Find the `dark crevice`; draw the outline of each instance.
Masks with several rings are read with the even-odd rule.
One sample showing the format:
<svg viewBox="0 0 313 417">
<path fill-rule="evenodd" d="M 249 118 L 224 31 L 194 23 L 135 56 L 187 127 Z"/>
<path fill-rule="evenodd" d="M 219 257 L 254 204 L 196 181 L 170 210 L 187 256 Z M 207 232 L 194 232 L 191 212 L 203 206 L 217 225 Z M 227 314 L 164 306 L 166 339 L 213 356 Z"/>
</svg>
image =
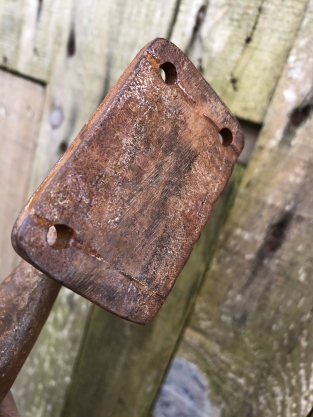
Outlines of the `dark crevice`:
<svg viewBox="0 0 313 417">
<path fill-rule="evenodd" d="M 107 94 L 109 90 L 110 83 L 111 77 L 111 68 L 109 63 L 105 72 L 105 77 L 103 85 L 103 90 L 101 95 L 100 98 L 98 105 L 100 105 L 100 104 L 103 100 Z"/>
<path fill-rule="evenodd" d="M 247 46 L 249 45 L 253 38 L 255 32 L 258 25 L 261 14 L 263 9 L 262 10 L 264 0 L 263 0 L 260 6 L 258 6 L 257 14 L 255 17 L 253 25 L 250 31 L 247 35 L 245 39 L 245 43 L 243 47 L 243 49 L 233 69 L 233 70 L 230 74 L 230 83 L 232 88 L 234 92 L 238 92 L 238 78 L 236 75 L 236 69 L 238 65 Z"/>
<path fill-rule="evenodd" d="M 42 10 L 42 6 L 43 0 L 38 0 L 37 13 L 37 19 L 36 17 L 37 22 L 39 22 Z"/>
<path fill-rule="evenodd" d="M 238 79 L 231 74 L 230 78 L 230 82 L 232 86 L 234 92 L 235 90 L 235 93 L 238 89 L 237 85 Z"/>
<path fill-rule="evenodd" d="M 277 222 L 271 224 L 268 228 L 267 233 L 263 242 L 258 251 L 250 274 L 242 290 L 243 293 L 248 289 L 257 276 L 258 272 L 262 267 L 265 260 L 270 257 L 281 247 L 283 243 L 289 226 L 293 217 L 293 213 L 290 211 L 284 211 Z"/>
<path fill-rule="evenodd" d="M 67 56 L 70 57 L 74 56 L 76 51 L 76 38 L 75 33 L 74 26 L 72 26 L 70 32 L 67 45 Z"/>
<path fill-rule="evenodd" d="M 202 57 L 198 58 L 197 67 L 198 71 L 203 75 L 204 71 L 202 58 L 200 58 Z"/>
<path fill-rule="evenodd" d="M 278 222 L 273 224 L 268 228 L 268 232 L 262 246 L 262 250 L 264 253 L 264 257 L 271 253 L 276 252 L 281 246 L 283 242 L 285 235 L 287 229 L 289 225 L 292 218 L 292 212 L 285 212 L 282 217 Z"/>
<path fill-rule="evenodd" d="M 0 65 L 0 70 L 4 71 L 13 75 L 35 83 L 44 87 L 48 84 L 45 81 L 37 79 L 33 77 L 23 74 L 22 74 L 15 70 L 8 68 L 4 66 Z"/>
<path fill-rule="evenodd" d="M 176 5 L 175 3 L 174 11 L 172 17 L 166 37 L 169 41 L 171 39 L 172 35 L 176 22 L 179 10 L 180 4 L 180 0 L 176 0 Z"/>
<path fill-rule="evenodd" d="M 208 4 L 203 4 L 198 10 L 195 20 L 195 22 L 190 40 L 185 52 L 187 56 L 188 55 L 193 47 L 200 33 L 201 27 L 205 19 L 208 6 Z"/>
<path fill-rule="evenodd" d="M 289 121 L 285 129 L 282 141 L 281 142 L 282 144 L 291 145 L 292 140 L 294 137 L 299 127 L 305 124 L 305 123 L 312 113 L 312 104 L 307 104 L 298 107 L 291 112 L 289 116 Z"/>
<path fill-rule="evenodd" d="M 245 40 L 245 44 L 249 44 L 252 40 L 260 18 L 262 11 L 262 6 L 261 4 L 258 8 L 258 12 L 254 21 L 254 23 L 249 34 L 247 36 Z"/>
<path fill-rule="evenodd" d="M 291 130 L 295 130 L 305 122 L 309 116 L 311 112 L 312 108 L 309 104 L 307 106 L 300 108 L 295 109 L 291 114 L 290 118 L 289 129 Z"/>
<path fill-rule="evenodd" d="M 59 145 L 59 154 L 62 155 L 65 153 L 68 147 L 68 145 L 67 141 L 63 140 Z"/>
</svg>

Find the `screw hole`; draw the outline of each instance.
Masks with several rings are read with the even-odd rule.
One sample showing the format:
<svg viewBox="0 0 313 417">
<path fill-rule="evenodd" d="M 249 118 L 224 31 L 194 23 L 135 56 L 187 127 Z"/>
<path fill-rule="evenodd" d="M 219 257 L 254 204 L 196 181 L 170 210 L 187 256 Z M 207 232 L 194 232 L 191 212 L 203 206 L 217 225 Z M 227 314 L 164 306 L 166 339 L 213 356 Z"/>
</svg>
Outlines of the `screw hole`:
<svg viewBox="0 0 313 417">
<path fill-rule="evenodd" d="M 70 227 L 66 225 L 62 224 L 57 224 L 50 227 L 47 233 L 47 242 L 52 248 L 57 250 L 66 248 L 70 246 L 73 241 L 75 234 L 74 230 Z"/>
<path fill-rule="evenodd" d="M 219 136 L 220 142 L 223 146 L 227 147 L 228 146 L 232 143 L 233 138 L 232 133 L 228 128 L 224 128 L 219 131 Z"/>
<path fill-rule="evenodd" d="M 172 63 L 168 62 L 164 62 L 160 67 L 160 74 L 162 79 L 166 84 L 171 85 L 175 84 L 175 83 L 177 80 L 177 72 L 175 67 Z"/>
</svg>

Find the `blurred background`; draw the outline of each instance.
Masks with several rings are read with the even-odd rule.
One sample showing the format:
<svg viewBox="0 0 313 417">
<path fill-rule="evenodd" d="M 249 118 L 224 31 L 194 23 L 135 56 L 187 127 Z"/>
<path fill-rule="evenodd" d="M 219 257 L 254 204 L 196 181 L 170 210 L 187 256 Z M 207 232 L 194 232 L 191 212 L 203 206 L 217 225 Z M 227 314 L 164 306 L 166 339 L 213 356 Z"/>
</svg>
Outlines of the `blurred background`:
<svg viewBox="0 0 313 417">
<path fill-rule="evenodd" d="M 240 121 L 246 136 L 246 146 L 227 188 L 216 205 L 209 222 L 167 301 L 154 321 L 145 327 L 124 321 L 102 310 L 66 289 L 62 290 L 36 345 L 13 386 L 13 392 L 21 417 L 265 417 L 310 417 L 313 404 L 312 241 L 313 215 L 312 117 L 313 89 L 313 0 L 307 0 L 61 0 L 0 0 L 0 224 L 1 230 L 0 249 L 1 281 L 9 274 L 18 261 L 10 244 L 11 228 L 20 209 L 64 152 L 132 59 L 146 43 L 157 37 L 167 38 L 183 50 Z"/>
</svg>

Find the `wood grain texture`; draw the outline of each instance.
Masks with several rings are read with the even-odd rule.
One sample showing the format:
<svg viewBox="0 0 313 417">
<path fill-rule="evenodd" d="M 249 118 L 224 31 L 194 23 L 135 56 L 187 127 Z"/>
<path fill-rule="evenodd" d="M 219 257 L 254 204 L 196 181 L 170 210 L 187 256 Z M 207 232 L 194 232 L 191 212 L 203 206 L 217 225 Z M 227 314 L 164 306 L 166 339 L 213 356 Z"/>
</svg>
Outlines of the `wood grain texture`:
<svg viewBox="0 0 313 417">
<path fill-rule="evenodd" d="M 67 388 L 71 381 L 73 368 L 85 324 L 88 311 L 91 305 L 87 300 L 83 299 L 68 289 L 62 288 L 54 306 L 42 331 L 31 353 L 26 361 L 13 386 L 12 391 L 20 413 L 21 417 L 46 416 L 59 416 L 62 409 Z"/>
<path fill-rule="evenodd" d="M 16 264 L 18 258 L 11 245 L 11 231 L 17 215 L 20 209 L 26 202 L 30 174 L 32 167 L 33 157 L 41 120 L 42 110 L 45 94 L 45 87 L 0 70 L 0 127 L 1 131 L 0 140 L 0 187 L 1 191 L 0 208 L 0 228 L 1 232 L 0 247 L 0 257 L 1 271 L 0 282 L 4 280 Z"/>
<path fill-rule="evenodd" d="M 171 40 L 185 51 L 202 72 L 204 76 L 237 117 L 258 123 L 262 123 L 266 110 L 302 20 L 308 1 L 304 0 L 298 1 L 291 0 L 285 1 L 278 0 L 238 1 L 207 1 L 181 0 Z"/>
<path fill-rule="evenodd" d="M 243 168 L 237 166 L 221 199 L 216 203 L 209 221 L 201 237 L 171 293 L 156 317 L 151 323 L 145 326 L 140 326 L 120 320 L 97 307 L 93 307 L 91 316 L 73 377 L 73 381 L 62 416 L 67 417 L 95 415 L 103 415 L 120 417 L 125 416 L 143 417 L 147 415 L 176 344 L 181 330 L 189 313 L 221 226 L 224 221 L 239 183 L 242 176 Z"/>
<path fill-rule="evenodd" d="M 251 161 L 244 176 L 236 201 L 221 235 L 218 247 L 202 288 L 189 324 L 184 334 L 175 358 L 186 361 L 197 368 L 206 378 L 209 386 L 203 388 L 211 402 L 219 411 L 214 415 L 233 416 L 274 417 L 286 416 L 290 417 L 307 416 L 312 408 L 313 397 L 312 316 L 312 231 L 312 150 L 313 120 L 312 115 L 313 87 L 311 74 L 313 70 L 312 49 L 313 2 L 311 0 L 304 20 L 269 109 L 261 135 Z"/>
<path fill-rule="evenodd" d="M 148 0 L 139 3 L 135 10 L 132 1 L 104 2 L 83 1 L 67 2 L 65 6 L 59 2 L 42 1 L 41 18 L 48 19 L 43 25 L 34 18 L 34 8 L 31 9 L 32 19 L 27 13 L 28 1 L 27 6 L 20 7 L 8 0 L 2 0 L 1 5 L 2 21 L 1 44 L 7 56 L 3 63 L 12 69 L 47 83 L 47 92 L 43 108 L 43 115 L 35 154 L 28 196 L 34 191 L 102 100 L 104 96 L 141 47 L 156 36 L 166 36 L 173 18 L 176 4 L 174 0 L 155 3 Z M 47 323 L 13 388 L 22 417 L 27 416 L 59 416 L 67 389 L 70 382 L 72 369 L 80 342 L 90 304 L 66 290 L 62 290 Z M 37 51 L 42 50 L 35 59 L 31 56 L 34 51 L 30 48 L 25 49 L 20 41 L 22 28 L 26 28 L 28 34 L 34 34 L 34 39 L 29 42 L 37 42 L 38 24 L 44 32 L 40 36 L 40 41 L 37 45 Z M 51 42 L 53 47 L 45 49 L 44 45 Z M 19 62 L 24 62 L 25 66 L 19 66 Z"/>
<path fill-rule="evenodd" d="M 65 3 L 60 0 L 54 1 L 55 0 L 34 1 L 22 0 L 18 1 L 0 0 L 0 65 L 8 68 L 26 76 L 45 82 L 49 82 L 54 65 L 54 60 L 63 52 L 64 46 L 67 40 L 69 20 L 71 16 L 71 0 Z"/>
<path fill-rule="evenodd" d="M 186 51 L 198 67 L 203 69 L 206 78 L 236 113 L 256 122 L 261 122 L 266 108 L 302 17 L 307 1 L 280 2 L 216 1 L 181 0 L 143 1 L 134 0 L 107 2 L 77 1 L 59 2 L 47 0 L 37 2 L 0 0 L 0 45 L 2 65 L 42 81 L 48 84 L 43 116 L 33 168 L 30 193 L 35 189 L 91 114 L 141 46 L 156 36 L 171 36 L 171 40 Z M 64 290 L 60 296 L 51 319 L 16 385 L 16 394 L 25 416 L 59 416 L 71 376 L 73 364 L 80 341 L 88 308 L 80 299 Z M 68 321 L 70 311 L 77 319 Z M 261 18 L 265 9 L 267 17 Z M 263 4 L 264 10 L 259 13 L 259 9 Z M 237 77 L 231 76 L 234 70 Z"/>
</svg>

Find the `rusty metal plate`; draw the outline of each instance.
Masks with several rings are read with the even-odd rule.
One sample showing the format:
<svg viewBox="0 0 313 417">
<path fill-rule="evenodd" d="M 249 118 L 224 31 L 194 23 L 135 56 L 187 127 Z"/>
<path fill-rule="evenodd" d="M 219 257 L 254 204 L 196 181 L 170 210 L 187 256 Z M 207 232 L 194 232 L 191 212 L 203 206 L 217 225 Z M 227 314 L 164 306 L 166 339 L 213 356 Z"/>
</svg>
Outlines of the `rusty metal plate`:
<svg viewBox="0 0 313 417">
<path fill-rule="evenodd" d="M 156 39 L 142 49 L 81 131 L 71 146 L 33 196 L 18 218 L 12 233 L 14 247 L 23 258 L 52 278 L 105 309 L 134 322 L 147 323 L 155 316 L 171 289 L 209 217 L 213 205 L 226 185 L 243 144 L 243 137 L 239 124 L 187 57 L 173 44 L 163 39 Z"/>
</svg>

